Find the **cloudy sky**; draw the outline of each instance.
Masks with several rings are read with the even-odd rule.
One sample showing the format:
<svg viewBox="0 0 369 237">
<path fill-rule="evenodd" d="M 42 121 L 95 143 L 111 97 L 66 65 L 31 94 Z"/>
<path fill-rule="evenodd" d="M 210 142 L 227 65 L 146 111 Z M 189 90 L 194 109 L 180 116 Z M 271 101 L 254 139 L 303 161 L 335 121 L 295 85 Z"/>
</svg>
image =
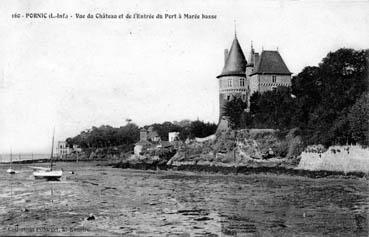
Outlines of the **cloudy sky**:
<svg viewBox="0 0 369 237">
<path fill-rule="evenodd" d="M 172 0 L 146 1 L 93 1 L 75 0 L 51 1 L 1 0 L 0 5 L 0 152 L 8 152 L 11 148 L 16 152 L 42 152 L 49 151 L 52 130 L 55 125 L 57 140 L 62 140 L 92 126 L 108 125 L 117 126 L 125 125 L 125 119 L 130 118 L 140 126 L 151 123 L 187 119 L 197 119 L 216 122 L 218 118 L 217 76 L 223 67 L 223 51 L 230 46 L 234 36 L 234 21 L 236 21 L 238 38 L 247 56 L 252 40 L 257 51 L 278 48 L 290 70 L 296 74 L 306 65 L 317 65 L 328 52 L 343 47 L 359 49 L 369 48 L 369 1 L 270 1 L 232 1 L 228 0 L 220 1 L 176 1 Z M 216 15 L 217 19 L 171 19 L 130 19 L 76 19 L 74 13 L 89 14 L 103 13 L 112 14 L 209 14 Z M 14 19 L 11 14 L 41 13 L 65 13 L 74 17 L 66 19 Z"/>
</svg>

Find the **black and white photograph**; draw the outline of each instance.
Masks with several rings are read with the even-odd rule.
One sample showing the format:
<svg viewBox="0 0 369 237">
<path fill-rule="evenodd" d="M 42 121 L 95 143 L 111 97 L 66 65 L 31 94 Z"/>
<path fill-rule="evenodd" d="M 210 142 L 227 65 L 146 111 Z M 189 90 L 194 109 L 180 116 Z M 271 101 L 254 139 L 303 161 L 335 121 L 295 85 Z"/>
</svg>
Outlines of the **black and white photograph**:
<svg viewBox="0 0 369 237">
<path fill-rule="evenodd" d="M 0 236 L 263 236 L 369 236 L 369 0 L 133 0 L 129 1 L 109 0 L 0 0 Z"/>
</svg>

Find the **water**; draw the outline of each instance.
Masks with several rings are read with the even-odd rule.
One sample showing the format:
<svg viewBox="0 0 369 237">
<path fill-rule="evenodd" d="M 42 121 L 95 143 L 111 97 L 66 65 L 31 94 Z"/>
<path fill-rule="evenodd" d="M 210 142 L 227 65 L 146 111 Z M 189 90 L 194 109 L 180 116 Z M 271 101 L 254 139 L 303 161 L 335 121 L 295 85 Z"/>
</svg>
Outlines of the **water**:
<svg viewBox="0 0 369 237">
<path fill-rule="evenodd" d="M 14 153 L 13 155 L 12 153 L 12 158 L 13 162 L 25 160 L 31 160 L 42 159 L 46 159 L 50 158 L 50 154 L 42 154 L 24 153 Z M 10 154 L 0 154 L 0 163 L 10 162 L 11 161 L 10 156 Z"/>
<path fill-rule="evenodd" d="M 167 171 L 146 171 L 115 169 L 110 167 L 97 166 L 93 163 L 57 163 L 58 168 L 64 168 L 65 177 L 59 182 L 49 182 L 33 179 L 31 169 L 26 165 L 15 165 L 15 169 L 20 172 L 12 176 L 5 173 L 7 165 L 0 165 L 0 220 L 1 226 L 0 235 L 14 234 L 63 234 L 68 235 L 72 230 L 75 235 L 113 235 L 128 234 L 140 236 L 162 236 L 168 234 L 187 236 L 351 236 L 368 236 L 369 208 L 369 189 L 367 180 L 338 178 L 322 179 L 269 175 L 220 175 L 202 174 Z M 90 214 L 94 216 L 95 220 L 87 220 Z M 72 170 L 77 173 L 71 175 Z"/>
</svg>

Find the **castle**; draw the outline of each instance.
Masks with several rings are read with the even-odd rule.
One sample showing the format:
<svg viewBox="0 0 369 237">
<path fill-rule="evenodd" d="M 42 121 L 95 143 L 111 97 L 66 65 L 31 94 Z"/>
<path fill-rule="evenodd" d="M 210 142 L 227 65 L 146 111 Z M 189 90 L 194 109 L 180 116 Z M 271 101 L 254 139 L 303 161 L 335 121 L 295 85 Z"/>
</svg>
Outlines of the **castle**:
<svg viewBox="0 0 369 237">
<path fill-rule="evenodd" d="M 238 96 L 249 105 L 251 95 L 255 92 L 263 92 L 275 89 L 279 86 L 291 86 L 291 73 L 287 67 L 278 51 L 262 50 L 261 54 L 255 52 L 252 45 L 249 57 L 247 61 L 235 33 L 235 35 L 230 50 L 225 49 L 224 54 L 224 66 L 221 74 L 216 77 L 219 79 L 219 122 L 222 121 L 224 106 L 227 102 Z"/>
</svg>

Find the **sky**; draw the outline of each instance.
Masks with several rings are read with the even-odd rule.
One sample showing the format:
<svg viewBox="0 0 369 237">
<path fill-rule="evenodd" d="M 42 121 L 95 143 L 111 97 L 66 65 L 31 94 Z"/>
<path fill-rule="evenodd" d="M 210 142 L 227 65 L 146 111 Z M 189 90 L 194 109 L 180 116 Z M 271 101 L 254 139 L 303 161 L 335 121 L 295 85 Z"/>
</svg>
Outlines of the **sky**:
<svg viewBox="0 0 369 237">
<path fill-rule="evenodd" d="M 264 0 L 260 1 L 228 0 L 213 1 L 207 0 L 159 0 L 153 1 L 143 0 L 123 1 L 113 0 L 97 1 L 75 0 L 53 1 L 0 0 L 0 153 L 12 152 L 46 152 L 50 150 L 53 127 L 55 127 L 56 140 L 63 140 L 93 126 L 110 125 L 116 127 L 125 126 L 127 117 L 140 126 L 167 121 L 189 119 L 216 122 L 218 118 L 218 83 L 216 77 L 221 72 L 224 61 L 223 50 L 231 46 L 236 26 L 237 36 L 245 54 L 249 55 L 251 40 L 256 51 L 278 49 L 290 70 L 296 75 L 306 66 L 317 65 L 327 53 L 343 47 L 358 49 L 369 49 L 369 1 L 284 1 Z M 199 14 L 216 15 L 216 19 L 75 19 L 75 13 L 86 14 L 90 13 L 125 14 Z M 31 13 L 65 13 L 74 18 L 58 19 L 11 18 L 14 13 L 24 14 Z"/>
</svg>

